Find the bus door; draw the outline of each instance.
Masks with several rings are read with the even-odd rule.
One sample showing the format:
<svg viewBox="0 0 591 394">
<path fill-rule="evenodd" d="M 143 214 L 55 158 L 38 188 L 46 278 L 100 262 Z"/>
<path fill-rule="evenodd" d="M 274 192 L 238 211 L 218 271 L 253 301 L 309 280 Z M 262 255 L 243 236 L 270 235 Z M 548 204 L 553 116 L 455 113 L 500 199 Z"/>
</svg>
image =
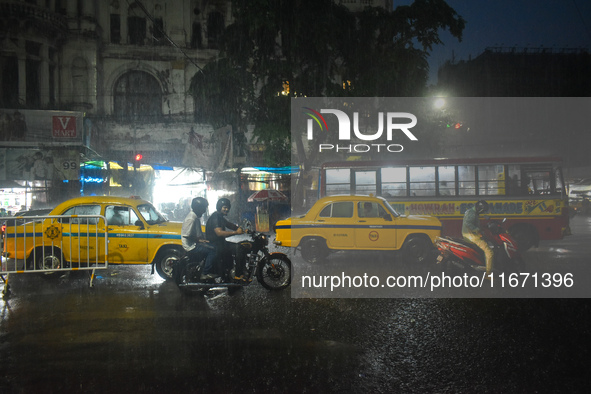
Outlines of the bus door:
<svg viewBox="0 0 591 394">
<path fill-rule="evenodd" d="M 362 249 L 391 249 L 396 247 L 396 231 L 394 227 L 394 223 L 390 214 L 386 212 L 382 205 L 376 202 L 361 201 L 357 203 L 356 215 L 357 225 L 355 229 L 355 243 L 357 248 Z"/>
</svg>

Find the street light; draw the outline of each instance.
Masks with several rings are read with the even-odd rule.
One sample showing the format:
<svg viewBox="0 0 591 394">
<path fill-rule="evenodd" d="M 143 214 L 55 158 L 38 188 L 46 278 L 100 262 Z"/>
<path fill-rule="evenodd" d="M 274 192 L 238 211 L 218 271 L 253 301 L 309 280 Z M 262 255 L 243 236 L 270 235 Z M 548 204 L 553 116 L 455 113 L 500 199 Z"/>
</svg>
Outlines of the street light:
<svg viewBox="0 0 591 394">
<path fill-rule="evenodd" d="M 440 97 L 439 97 L 435 99 L 434 103 L 434 107 L 437 109 L 442 109 L 445 105 L 446 103 L 444 98 Z"/>
</svg>

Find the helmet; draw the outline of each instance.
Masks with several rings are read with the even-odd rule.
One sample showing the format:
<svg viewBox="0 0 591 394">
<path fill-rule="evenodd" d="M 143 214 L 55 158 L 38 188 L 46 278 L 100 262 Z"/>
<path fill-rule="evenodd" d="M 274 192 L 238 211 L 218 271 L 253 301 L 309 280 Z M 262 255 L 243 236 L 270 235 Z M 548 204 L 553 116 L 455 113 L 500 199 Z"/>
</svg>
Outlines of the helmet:
<svg viewBox="0 0 591 394">
<path fill-rule="evenodd" d="M 222 199 L 219 199 L 216 205 L 216 209 L 219 213 L 220 212 L 223 206 L 227 206 L 230 210 L 231 206 L 231 204 L 229 199 L 225 198 L 220 198 Z"/>
<path fill-rule="evenodd" d="M 191 208 L 193 212 L 198 215 L 201 215 L 206 212 L 206 211 L 208 207 L 208 202 L 205 198 L 199 197 L 197 197 L 192 200 L 191 204 Z"/>
<path fill-rule="evenodd" d="M 484 200 L 479 200 L 475 205 L 475 210 L 477 214 L 483 213 L 488 211 L 489 207 L 488 203 Z"/>
</svg>

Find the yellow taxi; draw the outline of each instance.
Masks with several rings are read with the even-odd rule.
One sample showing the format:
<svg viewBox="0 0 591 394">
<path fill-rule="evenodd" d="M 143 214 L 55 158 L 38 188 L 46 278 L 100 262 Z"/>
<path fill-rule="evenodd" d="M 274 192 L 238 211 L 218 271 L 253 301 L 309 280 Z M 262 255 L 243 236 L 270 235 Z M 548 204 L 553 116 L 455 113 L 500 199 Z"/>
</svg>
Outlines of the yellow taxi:
<svg viewBox="0 0 591 394">
<path fill-rule="evenodd" d="M 46 215 L 52 218 L 27 218 L 28 223 L 18 222 L 6 231 L 3 256 L 8 258 L 25 259 L 40 269 L 51 268 L 58 261 L 65 261 L 67 265 L 79 263 L 83 260 L 112 264 L 152 264 L 161 277 L 167 279 L 172 276 L 172 265 L 182 256 L 181 231 L 182 223 L 167 221 L 149 201 L 134 197 L 86 196 L 72 199 L 61 203 Z M 107 238 L 108 248 L 104 246 Z"/>
<path fill-rule="evenodd" d="M 305 215 L 278 221 L 275 227 L 277 245 L 301 249 L 302 257 L 309 262 L 316 262 L 325 259 L 332 250 L 403 250 L 406 259 L 414 261 L 422 261 L 433 248 L 435 239 L 441 234 L 442 223 L 436 218 L 429 216 L 403 216 L 396 212 L 384 198 L 371 196 L 332 196 L 319 199 Z"/>
</svg>

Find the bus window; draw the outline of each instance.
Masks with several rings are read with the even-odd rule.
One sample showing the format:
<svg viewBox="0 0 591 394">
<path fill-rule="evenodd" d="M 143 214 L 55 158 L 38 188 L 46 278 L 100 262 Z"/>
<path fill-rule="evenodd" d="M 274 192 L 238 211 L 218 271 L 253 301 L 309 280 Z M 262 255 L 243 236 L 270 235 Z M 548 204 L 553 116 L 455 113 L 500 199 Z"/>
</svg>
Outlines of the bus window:
<svg viewBox="0 0 591 394">
<path fill-rule="evenodd" d="M 455 166 L 438 166 L 439 182 L 439 196 L 450 196 L 455 195 Z"/>
<path fill-rule="evenodd" d="M 376 175 L 376 171 L 355 171 L 355 187 L 354 194 L 371 194 L 376 195 L 377 188 Z"/>
<path fill-rule="evenodd" d="M 390 167 L 381 169 L 382 192 L 382 196 L 386 197 L 401 196 L 407 196 L 406 171 L 406 167 Z"/>
<path fill-rule="evenodd" d="M 543 168 L 539 166 L 524 166 L 524 175 L 527 180 L 527 185 L 529 194 L 538 194 L 536 195 L 552 194 L 551 185 L 551 174 L 553 173 L 552 168 L 549 167 Z"/>
<path fill-rule="evenodd" d="M 350 169 L 326 169 L 326 194 L 327 196 L 339 194 L 350 194 L 351 190 L 350 181 L 351 181 L 350 174 Z"/>
<path fill-rule="evenodd" d="M 504 168 L 505 167 L 496 165 L 490 165 L 486 166 L 478 166 L 478 175 L 479 195 L 505 195 Z"/>
<path fill-rule="evenodd" d="M 476 195 L 475 166 L 469 166 L 460 165 L 458 168 L 458 177 L 459 195 Z"/>
<path fill-rule="evenodd" d="M 410 187 L 410 192 L 411 196 L 435 196 L 435 167 L 409 167 Z"/>
</svg>

